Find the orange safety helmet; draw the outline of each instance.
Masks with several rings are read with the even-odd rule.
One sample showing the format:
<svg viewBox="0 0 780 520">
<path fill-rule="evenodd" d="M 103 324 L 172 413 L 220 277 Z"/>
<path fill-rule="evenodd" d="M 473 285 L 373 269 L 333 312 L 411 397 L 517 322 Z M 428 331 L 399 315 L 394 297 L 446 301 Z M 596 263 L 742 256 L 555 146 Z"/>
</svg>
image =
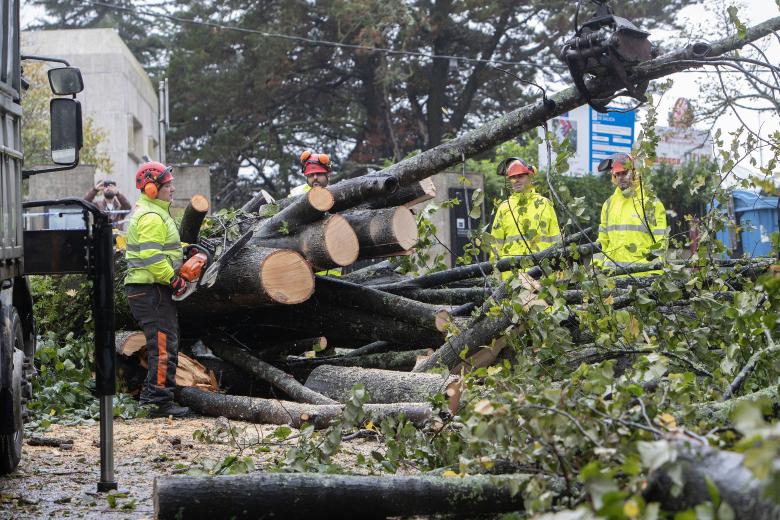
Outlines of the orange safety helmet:
<svg viewBox="0 0 780 520">
<path fill-rule="evenodd" d="M 301 170 L 303 174 L 307 176 L 319 173 L 331 173 L 332 164 L 328 155 L 323 153 L 315 154 L 309 150 L 305 150 L 300 156 Z"/>
<path fill-rule="evenodd" d="M 160 187 L 164 184 L 172 181 L 174 178 L 172 174 L 173 167 L 157 162 L 147 162 L 140 165 L 136 172 L 136 187 L 149 197 L 153 199 L 156 198 Z"/>
<path fill-rule="evenodd" d="M 606 172 L 617 173 L 634 169 L 634 158 L 630 153 L 615 153 L 600 162 L 597 168 L 599 172 Z"/>
<path fill-rule="evenodd" d="M 508 157 L 499 163 L 497 170 L 497 175 L 502 176 L 513 177 L 518 175 L 527 174 L 532 176 L 536 174 L 536 168 L 530 165 L 524 160 L 518 157 Z"/>
</svg>

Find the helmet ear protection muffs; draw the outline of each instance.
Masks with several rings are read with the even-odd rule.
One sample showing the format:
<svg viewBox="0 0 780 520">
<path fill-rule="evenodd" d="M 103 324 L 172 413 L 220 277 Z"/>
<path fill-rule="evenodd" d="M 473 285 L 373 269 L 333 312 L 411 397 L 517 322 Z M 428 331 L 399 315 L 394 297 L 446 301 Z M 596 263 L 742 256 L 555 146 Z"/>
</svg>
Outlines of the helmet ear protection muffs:
<svg viewBox="0 0 780 520">
<path fill-rule="evenodd" d="M 323 153 L 315 154 L 308 150 L 306 150 L 300 155 L 301 171 L 304 175 L 308 175 L 316 173 L 329 173 L 332 168 L 332 164 L 328 155 Z M 313 171 L 307 173 L 307 165 L 311 165 L 314 166 Z"/>
<path fill-rule="evenodd" d="M 527 173 L 534 176 L 537 172 L 535 167 L 531 165 L 521 158 L 517 157 L 507 157 L 498 164 L 496 172 L 498 176 L 507 176 L 509 167 L 513 162 L 519 162 Z"/>
<path fill-rule="evenodd" d="M 144 186 L 143 191 L 145 195 L 152 199 L 156 199 L 159 192 L 157 185 L 153 182 L 149 182 Z"/>
</svg>

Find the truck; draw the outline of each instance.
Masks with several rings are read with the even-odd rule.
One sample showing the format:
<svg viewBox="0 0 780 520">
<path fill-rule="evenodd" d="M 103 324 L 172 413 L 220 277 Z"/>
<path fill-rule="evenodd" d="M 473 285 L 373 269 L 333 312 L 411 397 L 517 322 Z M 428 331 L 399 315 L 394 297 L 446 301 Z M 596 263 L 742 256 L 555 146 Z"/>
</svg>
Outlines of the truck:
<svg viewBox="0 0 780 520">
<path fill-rule="evenodd" d="M 23 201 L 21 180 L 35 174 L 73 169 L 78 165 L 83 140 L 81 106 L 76 96 L 84 87 L 80 70 L 64 60 L 53 57 L 20 55 L 20 0 L 3 0 L 0 15 L 0 41 L 2 45 L 0 56 L 0 474 L 7 474 L 15 470 L 21 460 L 26 404 L 32 396 L 32 379 L 35 373 L 36 330 L 33 312 L 33 298 L 26 276 L 32 274 L 48 274 L 85 273 L 93 278 L 93 316 L 95 320 L 95 357 L 96 391 L 100 399 L 101 475 L 98 490 L 116 489 L 113 477 L 112 414 L 115 387 L 114 364 L 113 242 L 110 223 L 107 216 L 90 203 L 77 198 L 46 201 Z M 23 76 L 23 65 L 31 61 L 42 61 L 56 64 L 47 71 L 52 95 L 50 102 L 51 146 L 51 165 L 25 169 L 22 141 L 22 102 L 27 84 Z M 84 226 L 79 229 L 53 230 L 24 228 L 23 211 L 28 208 L 73 206 L 83 214 Z"/>
</svg>

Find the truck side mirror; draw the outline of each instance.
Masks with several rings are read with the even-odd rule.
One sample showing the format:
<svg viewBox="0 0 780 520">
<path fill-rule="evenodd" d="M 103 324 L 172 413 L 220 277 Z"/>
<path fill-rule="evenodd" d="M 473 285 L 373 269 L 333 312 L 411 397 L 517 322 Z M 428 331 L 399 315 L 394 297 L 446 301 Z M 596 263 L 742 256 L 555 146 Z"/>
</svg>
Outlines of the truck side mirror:
<svg viewBox="0 0 780 520">
<path fill-rule="evenodd" d="M 74 95 L 82 91 L 84 87 L 80 69 L 73 67 L 61 67 L 48 70 L 49 81 L 52 92 L 56 95 Z"/>
<path fill-rule="evenodd" d="M 79 158 L 79 152 L 83 143 L 81 105 L 77 100 L 66 98 L 53 98 L 50 103 L 51 137 L 51 157 L 53 162 L 58 165 L 77 165 Z"/>
</svg>

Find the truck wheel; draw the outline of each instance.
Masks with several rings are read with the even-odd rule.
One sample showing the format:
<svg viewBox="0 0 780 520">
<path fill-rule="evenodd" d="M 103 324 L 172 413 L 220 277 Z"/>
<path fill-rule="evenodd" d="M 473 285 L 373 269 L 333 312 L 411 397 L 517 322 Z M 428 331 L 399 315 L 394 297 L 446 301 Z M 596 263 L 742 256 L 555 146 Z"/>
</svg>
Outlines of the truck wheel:
<svg viewBox="0 0 780 520">
<path fill-rule="evenodd" d="M 21 458 L 24 428 L 23 424 L 24 406 L 22 394 L 25 385 L 24 376 L 24 341 L 20 318 L 14 308 L 11 317 L 11 323 L 14 342 L 12 384 L 10 389 L 0 391 L 0 409 L 13 409 L 13 417 L 14 429 L 13 433 L 0 433 L 0 474 L 7 474 L 15 470 Z"/>
</svg>

